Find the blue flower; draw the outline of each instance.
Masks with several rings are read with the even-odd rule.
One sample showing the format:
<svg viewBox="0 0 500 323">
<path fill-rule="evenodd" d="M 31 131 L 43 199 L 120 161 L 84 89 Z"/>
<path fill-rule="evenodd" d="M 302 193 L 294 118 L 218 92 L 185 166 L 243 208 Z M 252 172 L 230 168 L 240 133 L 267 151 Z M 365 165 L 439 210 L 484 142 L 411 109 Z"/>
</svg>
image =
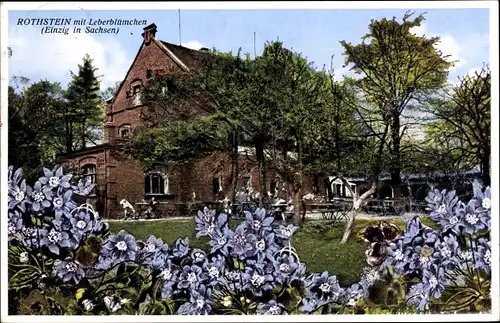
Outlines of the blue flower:
<svg viewBox="0 0 500 323">
<path fill-rule="evenodd" d="M 450 263 L 454 260 L 458 253 L 459 247 L 459 245 L 454 235 L 447 235 L 443 237 L 443 241 L 437 243 L 437 248 L 436 248 L 438 253 L 437 256 L 441 261 L 445 265 Z"/>
<path fill-rule="evenodd" d="M 9 237 L 16 235 L 23 227 L 23 220 L 22 216 L 20 212 L 16 210 L 11 211 L 10 209 L 8 212 L 8 233 Z"/>
<path fill-rule="evenodd" d="M 257 208 L 253 214 L 247 211 L 244 211 L 246 219 L 242 224 L 247 230 L 252 233 L 258 235 L 263 235 L 267 232 L 272 230 L 271 224 L 273 223 L 274 219 L 272 216 L 266 217 L 266 210 L 263 208 Z"/>
<path fill-rule="evenodd" d="M 58 218 L 62 217 L 64 215 L 67 217 L 69 217 L 72 210 L 76 207 L 76 203 L 72 200 L 72 197 L 73 191 L 69 190 L 65 190 L 63 194 L 59 194 L 63 192 L 59 190 L 54 198 L 53 196 L 52 203 L 55 214 L 55 217 Z"/>
<path fill-rule="evenodd" d="M 426 199 L 428 203 L 428 210 L 431 211 L 429 215 L 435 221 L 440 224 L 443 229 L 447 230 L 447 226 L 449 225 L 448 217 L 453 216 L 453 210 L 458 202 L 458 198 L 454 190 L 447 192 L 444 190 L 440 192 L 437 189 L 432 192 L 431 191 Z"/>
<path fill-rule="evenodd" d="M 102 247 L 101 252 L 104 257 L 108 257 L 120 261 L 134 261 L 136 257 L 137 251 L 137 245 L 134 237 L 126 232 L 125 230 L 121 230 L 118 234 L 112 235 L 109 236 Z"/>
<path fill-rule="evenodd" d="M 463 231 L 470 235 L 474 235 L 487 228 L 487 224 L 485 224 L 484 213 L 476 212 L 476 200 L 472 199 L 463 207 L 456 211 L 460 213 L 463 219 L 462 224 L 463 222 Z"/>
<path fill-rule="evenodd" d="M 248 250 L 247 255 L 248 257 L 252 257 L 256 255 L 259 261 L 263 261 L 266 259 L 273 260 L 273 255 L 278 249 L 277 245 L 276 245 L 274 237 L 274 233 L 268 233 L 263 237 L 259 238 L 253 234 L 248 234 L 247 239 L 248 243 L 251 245 L 252 249 Z"/>
<path fill-rule="evenodd" d="M 444 268 L 434 264 L 429 268 L 431 269 L 423 271 L 422 284 L 423 290 L 427 292 L 429 296 L 436 298 L 440 298 L 445 288 L 447 287 L 448 281 L 445 276 L 445 272 Z"/>
<path fill-rule="evenodd" d="M 41 240 L 40 241 L 41 245 L 47 246 L 50 251 L 58 256 L 60 253 L 60 248 L 71 248 L 75 246 L 71 241 L 71 237 L 69 233 L 64 231 L 61 231 L 55 228 L 46 227 L 41 229 L 40 228 L 40 232 Z"/>
<path fill-rule="evenodd" d="M 64 217 L 62 217 L 59 219 L 56 218 L 51 221 L 53 227 L 58 231 L 62 232 L 66 232 L 68 234 L 68 238 L 69 247 L 71 248 L 75 248 L 79 245 L 81 240 L 83 236 L 83 232 L 81 231 L 77 228 L 75 228 L 69 219 Z"/>
<path fill-rule="evenodd" d="M 248 252 L 254 248 L 247 239 L 246 231 L 244 226 L 240 224 L 234 232 L 228 231 L 230 238 L 228 244 L 229 247 L 231 247 L 231 255 L 232 255 L 241 259 L 244 259 Z"/>
<path fill-rule="evenodd" d="M 52 192 L 50 188 L 46 186 L 42 187 L 42 183 L 39 181 L 37 181 L 33 188 L 27 186 L 26 190 L 27 194 L 31 197 L 31 206 L 34 212 L 40 212 L 43 208 L 47 208 L 51 206 L 50 201 L 52 197 Z"/>
<path fill-rule="evenodd" d="M 488 187 L 483 191 L 483 186 L 479 183 L 477 179 L 473 181 L 473 187 L 474 199 L 478 200 L 479 203 L 478 208 L 479 208 L 484 212 L 490 211 L 491 207 L 491 189 L 492 188 Z"/>
<path fill-rule="evenodd" d="M 407 295 L 407 303 L 410 305 L 414 305 L 418 310 L 423 311 L 427 310 L 428 308 L 429 301 L 429 297 L 428 293 L 424 290 L 423 283 L 418 283 L 416 284 L 411 286 Z"/>
<path fill-rule="evenodd" d="M 18 185 L 22 180 L 22 168 L 18 168 L 15 172 L 14 169 L 12 165 L 8 167 L 8 185 L 12 185 L 14 184 Z"/>
<path fill-rule="evenodd" d="M 408 222 L 406 231 L 405 232 L 403 236 L 403 241 L 405 245 L 411 243 L 415 237 L 419 235 L 422 228 L 422 224 L 419 216 L 415 216 Z"/>
<path fill-rule="evenodd" d="M 265 303 L 260 303 L 257 307 L 257 314 L 264 315 L 283 315 L 287 314 L 285 307 L 281 304 L 277 302 L 275 301 L 277 300 L 270 300 L 269 302 Z"/>
<path fill-rule="evenodd" d="M 77 235 L 83 236 L 86 234 L 91 232 L 93 228 L 94 223 L 92 214 L 90 214 L 88 210 L 84 210 L 82 209 L 70 218 L 70 222 L 72 226 L 72 232 Z"/>
<path fill-rule="evenodd" d="M 206 263 L 203 265 L 203 269 L 206 273 L 210 281 L 209 280 L 209 285 L 213 286 L 219 283 L 218 282 L 219 278 L 223 277 L 225 270 L 225 258 L 220 255 L 216 257 L 213 257 L 211 262 Z"/>
<path fill-rule="evenodd" d="M 305 284 L 311 294 L 316 296 L 318 299 L 323 300 L 333 301 L 339 298 L 342 292 L 336 276 L 330 276 L 328 272 L 324 271 L 321 275 L 315 273 L 310 281 Z"/>
<path fill-rule="evenodd" d="M 489 274 L 491 270 L 491 241 L 488 239 L 480 238 L 478 241 L 476 249 L 474 253 L 474 257 L 476 261 L 476 265 L 475 266 L 476 268 L 484 270 L 485 272 Z"/>
<path fill-rule="evenodd" d="M 327 303 L 326 301 L 320 300 L 316 297 L 314 295 L 310 295 L 306 297 L 303 297 L 301 301 L 301 305 L 299 307 L 300 310 L 305 312 L 307 313 L 311 313 L 316 312 L 319 308 Z"/>
<path fill-rule="evenodd" d="M 64 175 L 63 173 L 63 169 L 62 167 L 58 167 L 56 166 L 53 171 L 48 170 L 50 169 L 44 168 L 43 170 L 44 174 L 45 175 L 38 180 L 44 185 L 47 185 L 52 189 L 60 187 L 65 188 L 70 188 L 71 186 L 69 182 L 72 176 L 68 175 Z"/>
<path fill-rule="evenodd" d="M 238 271 L 225 271 L 225 272 L 221 278 L 221 283 L 225 284 L 227 286 L 231 287 L 235 290 L 240 290 L 242 287 L 243 275 Z"/>
<path fill-rule="evenodd" d="M 142 263 L 146 264 L 149 268 L 153 270 L 157 270 L 162 269 L 165 265 L 167 260 L 170 256 L 168 245 L 163 243 L 162 239 L 157 239 L 154 235 L 149 236 L 140 252 L 143 258 Z"/>
<path fill-rule="evenodd" d="M 290 224 L 286 226 L 282 224 L 280 224 L 278 228 L 275 231 L 277 237 L 285 240 L 289 240 L 297 229 L 297 227 L 291 224 Z"/>
<path fill-rule="evenodd" d="M 215 210 L 211 210 L 206 207 L 204 207 L 203 211 L 199 210 L 195 218 L 196 228 L 196 233 L 197 231 L 196 237 L 206 236 L 214 231 L 216 226 L 215 225 L 215 218 L 216 212 Z"/>
<path fill-rule="evenodd" d="M 182 258 L 188 254 L 190 249 L 189 244 L 189 239 L 190 238 L 186 237 L 184 239 L 180 239 L 180 238 L 175 241 L 172 251 L 173 256 L 176 258 Z"/>
<path fill-rule="evenodd" d="M 202 271 L 202 268 L 196 265 L 190 265 L 192 266 L 185 265 L 182 270 L 179 277 L 178 288 L 184 289 L 188 288 L 192 290 L 198 288 L 202 282 L 204 282 L 208 277 L 208 275 Z"/>
<path fill-rule="evenodd" d="M 28 227 L 24 227 L 21 229 L 22 243 L 23 245 L 28 248 L 34 249 L 40 247 L 41 237 L 42 237 L 41 230 L 40 228 Z"/>
<path fill-rule="evenodd" d="M 183 304 L 178 308 L 177 314 L 182 315 L 206 315 L 210 313 L 211 309 L 211 296 L 212 290 L 204 285 L 200 285 L 198 289 L 191 291 L 190 296 L 189 302 Z"/>
<path fill-rule="evenodd" d="M 276 281 L 281 284 L 285 284 L 289 285 L 293 281 L 298 278 L 296 274 L 299 267 L 299 264 L 294 256 L 286 254 L 276 256 L 276 261 L 274 262 L 275 274 Z"/>
<path fill-rule="evenodd" d="M 80 263 L 71 259 L 66 259 L 63 261 L 57 259 L 54 263 L 54 269 L 56 274 L 63 282 L 67 282 L 74 281 L 75 284 L 78 284 L 85 275 L 83 268 Z"/>
<path fill-rule="evenodd" d="M 367 294 L 362 285 L 355 283 L 348 288 L 345 294 L 345 305 L 348 306 L 355 306 L 357 302 Z"/>
<path fill-rule="evenodd" d="M 172 262 L 169 258 L 165 264 L 163 270 L 159 273 L 158 277 L 162 279 L 163 282 L 162 287 L 162 298 L 170 298 L 173 294 L 173 288 L 174 284 L 178 281 L 179 271 L 178 267 L 172 263 Z"/>
<path fill-rule="evenodd" d="M 206 262 L 207 258 L 207 257 L 206 253 L 202 250 L 198 249 L 194 249 L 191 254 L 191 257 L 193 261 L 193 263 L 200 265 L 202 265 Z"/>
<path fill-rule="evenodd" d="M 9 199 L 9 209 L 12 209 L 17 206 L 22 212 L 26 212 L 26 203 L 29 203 L 29 195 L 27 192 L 27 187 L 25 179 L 22 179 L 22 172 L 21 168 L 17 169 L 13 174 L 12 171 L 12 165 L 9 169 L 8 195 Z"/>
<path fill-rule="evenodd" d="M 229 228 L 225 227 L 221 229 L 217 229 L 210 235 L 211 241 L 210 239 L 209 244 L 211 247 L 211 253 L 215 253 L 219 250 L 222 254 L 227 255 L 228 253 L 228 246 L 229 238 L 233 236 L 234 234 Z"/>
<path fill-rule="evenodd" d="M 248 291 L 252 293 L 253 295 L 258 296 L 262 296 L 263 292 L 274 289 L 273 282 L 274 280 L 273 275 L 264 273 L 266 272 L 257 268 L 250 267 L 246 267 L 244 273 L 242 277 L 243 281 L 243 289 Z"/>
<path fill-rule="evenodd" d="M 404 272 L 405 266 L 410 255 L 410 250 L 406 250 L 404 246 L 404 238 L 400 238 L 388 244 L 387 255 L 382 267 L 385 267 L 391 265 L 396 273 L 401 274 Z"/>
<path fill-rule="evenodd" d="M 117 259 L 111 258 L 101 255 L 100 255 L 97 262 L 95 266 L 95 269 L 101 271 L 105 271 L 109 269 L 114 266 L 117 262 Z"/>
</svg>

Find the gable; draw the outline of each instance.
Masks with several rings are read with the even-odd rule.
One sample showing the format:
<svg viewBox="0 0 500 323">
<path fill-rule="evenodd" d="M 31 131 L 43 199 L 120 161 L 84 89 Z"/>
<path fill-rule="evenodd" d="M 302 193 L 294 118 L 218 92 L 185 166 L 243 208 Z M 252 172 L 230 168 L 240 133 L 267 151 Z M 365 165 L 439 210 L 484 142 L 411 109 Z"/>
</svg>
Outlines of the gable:
<svg viewBox="0 0 500 323">
<path fill-rule="evenodd" d="M 133 106 L 133 97 L 127 94 L 131 89 L 132 85 L 140 85 L 145 86 L 147 81 L 147 71 L 150 70 L 154 73 L 156 71 L 161 71 L 162 73 L 172 75 L 190 71 L 185 64 L 165 47 L 161 42 L 156 41 L 152 41 L 147 45 L 143 42 L 123 81 L 115 94 L 114 101 L 112 107 L 111 114 Z"/>
</svg>

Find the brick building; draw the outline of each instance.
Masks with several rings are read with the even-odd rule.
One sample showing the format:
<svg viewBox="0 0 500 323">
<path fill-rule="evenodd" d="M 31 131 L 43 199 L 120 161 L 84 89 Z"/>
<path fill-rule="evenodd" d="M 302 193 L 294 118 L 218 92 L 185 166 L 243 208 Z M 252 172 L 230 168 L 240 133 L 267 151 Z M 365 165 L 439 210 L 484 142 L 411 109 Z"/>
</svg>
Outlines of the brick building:
<svg viewBox="0 0 500 323">
<path fill-rule="evenodd" d="M 154 169 L 145 170 L 137 160 L 131 160 L 122 153 L 123 145 L 133 133 L 135 129 L 141 125 L 141 110 L 146 107 L 141 101 L 141 91 L 152 76 L 158 73 L 175 76 L 181 73 L 188 73 L 200 66 L 209 53 L 190 49 L 156 39 L 157 27 L 153 24 L 144 28 L 143 41 L 134 60 L 114 96 L 107 103 L 104 127 L 104 143 L 64 156 L 61 161 L 70 169 L 79 170 L 96 183 L 96 188 L 90 199 L 90 203 L 94 204 L 100 213 L 109 218 L 121 217 L 122 210 L 119 204 L 120 200 L 126 199 L 132 203 L 148 200 L 153 196 L 157 200 L 184 202 L 191 200 L 194 192 L 197 201 L 213 201 L 221 198 L 228 181 L 231 168 L 230 157 L 222 153 L 215 154 L 197 161 L 173 166 L 159 163 Z M 256 190 L 259 186 L 258 170 L 247 151 L 240 154 L 239 186 L 250 184 Z M 274 179 L 274 173 L 269 169 L 269 184 Z"/>
</svg>

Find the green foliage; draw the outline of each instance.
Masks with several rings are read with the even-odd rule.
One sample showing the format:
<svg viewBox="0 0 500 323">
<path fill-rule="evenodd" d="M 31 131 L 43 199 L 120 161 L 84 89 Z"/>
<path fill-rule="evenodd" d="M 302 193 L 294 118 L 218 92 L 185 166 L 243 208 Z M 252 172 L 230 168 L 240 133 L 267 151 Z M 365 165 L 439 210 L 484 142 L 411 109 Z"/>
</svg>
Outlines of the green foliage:
<svg viewBox="0 0 500 323">
<path fill-rule="evenodd" d="M 437 163 L 448 160 L 445 164 L 456 170 L 468 170 L 475 166 L 480 165 L 485 176 L 484 180 L 489 183 L 491 147 L 491 72 L 487 66 L 474 74 L 459 78 L 460 84 L 452 87 L 450 91 L 445 89 L 443 97 L 433 97 L 429 99 L 429 104 L 425 111 L 431 115 L 432 121 L 427 126 L 427 136 L 430 142 L 430 148 L 436 150 L 438 156 L 443 156 L 437 159 Z"/>
<path fill-rule="evenodd" d="M 100 83 L 95 73 L 98 69 L 93 65 L 93 61 L 88 54 L 83 59 L 83 64 L 78 66 L 78 74 L 72 73 L 72 80 L 65 94 L 68 104 L 68 115 L 67 126 L 72 134 L 78 141 L 78 148 L 83 148 L 87 147 L 89 143 L 95 144 L 97 140 L 101 138 L 100 128 L 104 119 L 104 106 L 100 94 Z"/>
<path fill-rule="evenodd" d="M 400 171 L 405 168 L 402 162 L 402 155 L 412 147 L 404 147 L 402 139 L 409 126 L 414 120 L 408 116 L 408 110 L 414 109 L 414 103 L 442 88 L 447 78 L 447 71 L 453 64 L 440 52 L 435 47 L 439 41 L 438 37 L 427 38 L 418 36 L 412 33 L 411 29 L 419 26 L 424 19 L 423 14 L 411 19 L 414 13 L 406 13 L 400 23 L 395 18 L 391 19 L 372 20 L 368 28 L 368 33 L 362 37 L 362 43 L 355 45 L 346 41 L 340 42 L 345 51 L 345 66 L 350 66 L 350 70 L 361 77 L 354 79 L 350 79 L 349 83 L 357 93 L 360 103 L 356 108 L 361 120 L 371 134 L 389 153 L 388 164 L 395 190 L 395 196 L 399 197 L 399 186 L 401 182 Z M 374 170 L 381 171 L 379 164 Z"/>
<path fill-rule="evenodd" d="M 30 179 L 38 174 L 40 165 L 45 164 L 50 164 L 54 153 L 58 152 L 58 147 L 55 142 L 53 134 L 54 130 L 58 125 L 58 121 L 55 117 L 57 112 L 63 104 L 62 99 L 63 91 L 59 83 L 53 83 L 46 80 L 37 82 L 29 85 L 29 80 L 22 77 L 13 77 L 15 83 L 20 82 L 17 88 L 9 86 L 8 93 L 8 113 L 9 121 L 8 125 L 9 137 L 9 152 L 8 156 L 9 164 L 19 167 L 23 166 L 25 174 Z"/>
<path fill-rule="evenodd" d="M 190 121 L 180 120 L 171 122 L 164 126 L 160 127 L 145 129 L 134 136 L 134 140 L 125 148 L 126 152 L 141 160 L 146 167 L 151 166 L 155 160 L 167 160 L 173 162 L 183 162 L 205 156 L 217 151 L 226 151 L 229 149 L 228 144 L 229 130 L 227 124 L 219 121 L 211 117 L 205 117 Z"/>
</svg>

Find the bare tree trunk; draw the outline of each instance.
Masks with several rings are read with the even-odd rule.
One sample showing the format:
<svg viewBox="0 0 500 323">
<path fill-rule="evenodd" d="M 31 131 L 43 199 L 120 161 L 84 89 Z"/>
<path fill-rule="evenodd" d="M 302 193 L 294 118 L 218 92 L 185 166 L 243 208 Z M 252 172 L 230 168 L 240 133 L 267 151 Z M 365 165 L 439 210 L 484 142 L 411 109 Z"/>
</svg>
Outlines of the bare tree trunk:
<svg viewBox="0 0 500 323">
<path fill-rule="evenodd" d="M 348 219 L 344 233 L 341 242 L 343 244 L 347 243 L 352 231 L 356 217 L 358 214 L 361 207 L 364 203 L 371 195 L 375 193 L 378 183 L 378 178 L 377 180 L 378 174 L 373 179 L 369 190 L 358 197 L 357 193 L 353 194 L 353 205 L 350 213 Z M 342 176 L 341 179 L 348 188 L 349 186 L 347 182 Z"/>
<path fill-rule="evenodd" d="M 401 127 L 400 122 L 400 118 L 396 109 L 392 115 L 392 121 L 391 134 L 393 146 L 392 149 L 390 169 L 391 181 L 392 189 L 393 187 L 394 198 L 400 198 L 401 194 L 401 188 L 402 184 L 401 177 L 401 140 L 400 129 Z"/>
<path fill-rule="evenodd" d="M 372 176 L 370 189 L 364 193 L 358 198 L 358 194 L 353 194 L 351 189 L 347 182 L 342 176 L 340 177 L 344 184 L 349 190 L 353 197 L 353 204 L 352 209 L 349 215 L 347 223 L 341 242 L 343 244 L 347 243 L 352 231 L 356 217 L 361 207 L 370 196 L 375 193 L 378 185 L 378 177 L 380 172 L 382 159 L 383 150 L 385 142 L 386 137 L 388 132 L 388 124 L 386 124 L 385 129 L 379 144 Z"/>
</svg>

